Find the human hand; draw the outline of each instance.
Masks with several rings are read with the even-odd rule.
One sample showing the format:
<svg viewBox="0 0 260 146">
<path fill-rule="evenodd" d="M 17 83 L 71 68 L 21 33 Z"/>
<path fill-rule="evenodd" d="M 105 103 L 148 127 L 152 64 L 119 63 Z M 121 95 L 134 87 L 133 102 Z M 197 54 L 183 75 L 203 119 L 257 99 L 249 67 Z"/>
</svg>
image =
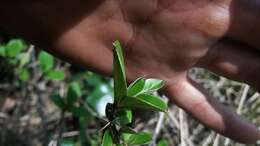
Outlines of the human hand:
<svg viewBox="0 0 260 146">
<path fill-rule="evenodd" d="M 159 78 L 166 81 L 166 87 L 162 92 L 167 95 L 170 99 L 204 124 L 220 133 L 238 141 L 246 143 L 251 143 L 260 139 L 260 134 L 256 127 L 250 124 L 225 107 L 209 95 L 195 82 L 187 76 L 187 71 L 193 67 L 202 67 L 229 78 L 245 82 L 260 90 L 260 76 L 259 51 L 254 51 L 254 47 L 260 46 L 256 40 L 258 30 L 255 25 L 249 28 L 240 29 L 247 23 L 240 24 L 234 23 L 237 20 L 235 16 L 242 15 L 239 20 L 247 19 L 255 23 L 260 23 L 254 18 L 257 18 L 257 12 L 241 8 L 241 4 L 228 0 L 215 0 L 211 1 L 201 0 L 102 0 L 92 2 L 77 0 L 35 1 L 27 0 L 29 1 L 3 2 L 0 6 L 0 17 L 7 22 L 0 25 L 7 30 L 11 30 L 29 40 L 39 45 L 47 46 L 49 51 L 65 59 L 88 68 L 96 72 L 107 75 L 111 75 L 113 67 L 112 62 L 112 42 L 118 39 L 123 43 L 124 48 L 128 80 L 131 81 L 139 76 L 143 76 Z M 255 30 L 251 37 L 247 35 L 248 29 Z M 11 15 L 9 9 L 11 8 L 15 11 Z"/>
</svg>

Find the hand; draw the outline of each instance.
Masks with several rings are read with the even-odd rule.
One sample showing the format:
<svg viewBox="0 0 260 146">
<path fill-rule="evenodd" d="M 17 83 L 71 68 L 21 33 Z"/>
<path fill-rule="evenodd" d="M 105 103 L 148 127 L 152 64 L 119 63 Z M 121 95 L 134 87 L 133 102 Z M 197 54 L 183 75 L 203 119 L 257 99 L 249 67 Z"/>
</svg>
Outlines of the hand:
<svg viewBox="0 0 260 146">
<path fill-rule="evenodd" d="M 255 7 L 260 8 L 256 0 L 247 1 L 217 0 L 210 1 L 202 0 L 105 0 L 92 1 L 74 0 L 38 1 L 28 0 L 19 2 L 1 2 L 0 9 L 0 16 L 6 23 L 0 25 L 4 28 L 26 38 L 39 45 L 49 47 L 49 51 L 67 60 L 86 67 L 101 74 L 112 75 L 112 42 L 118 39 L 123 43 L 124 48 L 128 80 L 131 81 L 142 75 L 159 78 L 166 81 L 166 86 L 163 91 L 170 99 L 208 127 L 235 140 L 246 143 L 252 143 L 260 139 L 260 133 L 255 126 L 250 124 L 225 107 L 213 98 L 195 82 L 187 76 L 187 71 L 193 67 L 202 67 L 229 78 L 245 82 L 260 90 L 260 63 L 260 55 L 256 48 L 260 46 L 257 40 L 259 36 L 259 12 Z M 10 9 L 14 10 L 11 14 Z"/>
</svg>

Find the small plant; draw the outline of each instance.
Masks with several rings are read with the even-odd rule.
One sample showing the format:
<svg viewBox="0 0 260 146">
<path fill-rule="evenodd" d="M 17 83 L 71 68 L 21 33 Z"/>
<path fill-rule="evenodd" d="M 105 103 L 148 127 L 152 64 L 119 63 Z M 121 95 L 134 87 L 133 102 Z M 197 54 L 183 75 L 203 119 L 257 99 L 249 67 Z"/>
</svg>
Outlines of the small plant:
<svg viewBox="0 0 260 146">
<path fill-rule="evenodd" d="M 146 79 L 142 77 L 139 78 L 127 87 L 125 69 L 122 48 L 119 41 L 113 43 L 113 57 L 114 70 L 113 74 L 114 80 L 114 104 L 108 103 L 106 107 L 106 115 L 108 122 L 104 128 L 104 133 L 103 137 L 102 146 L 133 146 L 146 144 L 150 142 L 152 138 L 151 134 L 144 132 L 137 132 L 130 126 L 133 122 L 133 115 L 132 110 L 137 108 L 140 109 L 150 110 L 163 112 L 167 112 L 167 105 L 162 99 L 158 97 L 153 95 L 152 93 L 162 88 L 164 84 L 162 80 L 154 79 Z"/>
<path fill-rule="evenodd" d="M 45 77 L 50 80 L 63 80 L 65 79 L 65 75 L 63 71 L 57 70 L 54 69 L 54 57 L 46 52 L 45 51 L 41 51 L 38 57 L 38 61 L 42 72 L 44 77 Z"/>
<path fill-rule="evenodd" d="M 1 62 L 0 66 L 1 74 L 5 74 L 0 76 L 12 76 L 11 78 L 16 79 L 13 76 L 17 76 L 20 81 L 25 82 L 29 80 L 30 78 L 31 70 L 29 69 L 33 66 L 28 67 L 28 63 L 29 65 L 31 61 L 32 52 L 33 48 L 26 49 L 28 48 L 28 47 L 23 40 L 19 39 L 13 39 L 8 42 L 8 43 L 4 44 L 0 44 L 0 62 Z M 41 67 L 41 72 L 40 72 L 43 76 L 45 78 L 49 80 L 64 80 L 65 76 L 64 72 L 62 71 L 56 70 L 54 69 L 55 65 L 54 57 L 46 52 L 45 51 L 41 51 L 38 56 L 38 61 L 40 69 Z"/>
<path fill-rule="evenodd" d="M 12 39 L 14 40 L 10 40 L 8 43 L 4 44 L 0 44 L 0 64 L 1 76 L 5 76 L 5 77 L 6 80 L 10 80 L 13 79 L 14 77 L 12 76 L 18 76 L 20 80 L 24 81 L 28 80 L 30 75 L 28 69 L 24 68 L 24 66 L 29 62 L 30 54 L 29 56 L 30 52 L 29 51 L 25 52 L 25 50 L 27 47 L 25 43 L 20 39 Z M 6 77 L 10 77 L 10 79 L 8 78 L 6 78 Z"/>
<path fill-rule="evenodd" d="M 167 104 L 159 97 L 153 95 L 153 93 L 163 87 L 164 83 L 162 80 L 154 79 L 146 79 L 141 77 L 136 80 L 127 87 L 125 70 L 123 54 L 121 46 L 119 41 L 113 42 L 113 60 L 114 70 L 113 74 L 114 80 L 114 103 L 107 103 L 106 106 L 105 113 L 106 119 L 102 119 L 102 116 L 94 112 L 92 107 L 95 106 L 95 102 L 96 98 L 103 96 L 102 92 L 96 90 L 100 90 L 101 83 L 100 79 L 93 76 L 94 77 L 89 78 L 93 80 L 93 81 L 88 80 L 89 84 L 91 82 L 98 85 L 96 85 L 96 89 L 93 93 L 87 94 L 87 99 L 84 99 L 84 95 L 86 95 L 86 92 L 82 90 L 81 83 L 75 80 L 71 83 L 69 85 L 67 93 L 65 97 L 63 97 L 58 94 L 53 94 L 50 99 L 62 110 L 63 116 L 65 112 L 69 112 L 76 117 L 81 118 L 88 119 L 85 124 L 89 121 L 90 117 L 94 117 L 102 122 L 106 122 L 104 127 L 99 131 L 103 131 L 102 146 L 132 146 L 148 144 L 152 139 L 152 134 L 145 132 L 137 132 L 132 128 L 133 122 L 133 114 L 132 110 L 137 109 L 150 110 L 154 111 L 167 112 Z M 53 64 L 48 54 L 42 53 L 44 54 L 40 54 L 39 59 L 43 73 L 48 76 L 49 72 L 52 68 Z M 80 130 L 82 137 L 82 141 L 84 141 L 84 130 Z M 64 145 L 61 139 L 60 141 L 60 145 Z"/>
</svg>

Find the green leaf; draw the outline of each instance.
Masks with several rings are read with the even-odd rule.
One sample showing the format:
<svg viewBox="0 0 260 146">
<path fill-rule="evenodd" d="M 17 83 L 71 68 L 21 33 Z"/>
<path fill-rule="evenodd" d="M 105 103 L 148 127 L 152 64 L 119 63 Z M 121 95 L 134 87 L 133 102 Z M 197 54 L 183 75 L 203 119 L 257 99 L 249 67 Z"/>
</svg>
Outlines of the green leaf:
<svg viewBox="0 0 260 146">
<path fill-rule="evenodd" d="M 72 82 L 69 86 L 69 88 L 67 94 L 67 103 L 71 105 L 75 103 L 82 95 L 80 84 L 77 82 Z"/>
<path fill-rule="evenodd" d="M 130 146 L 141 145 L 148 144 L 152 139 L 152 135 L 148 133 L 144 132 L 140 132 L 142 133 L 134 134 L 127 134 L 127 136 L 124 136 L 124 139 L 126 143 Z"/>
<path fill-rule="evenodd" d="M 129 85 L 128 89 L 127 90 L 127 96 L 135 96 L 139 94 L 143 89 L 145 84 L 145 80 L 142 76 L 141 78 L 139 78 Z"/>
<path fill-rule="evenodd" d="M 123 55 L 121 46 L 119 41 L 117 41 L 113 43 L 114 48 L 113 51 L 114 60 L 113 58 L 114 72 L 113 74 L 114 78 L 114 91 L 115 101 L 116 103 L 120 103 L 120 102 L 127 94 L 127 90 L 126 77 L 124 63 Z"/>
<path fill-rule="evenodd" d="M 122 128 L 121 126 L 120 132 L 123 133 L 133 134 L 137 134 L 137 132 L 133 129 L 132 128 L 127 126 L 123 126 Z"/>
<path fill-rule="evenodd" d="M 158 90 L 164 86 L 164 82 L 163 80 L 153 79 L 148 79 L 145 81 L 145 85 L 144 85 L 142 93 L 150 93 L 154 92 Z"/>
<path fill-rule="evenodd" d="M 69 110 L 74 116 L 81 117 L 89 117 L 90 115 L 88 111 L 83 107 L 82 106 L 78 107 L 73 106 L 69 107 L 68 111 Z"/>
<path fill-rule="evenodd" d="M 65 73 L 62 71 L 54 70 L 52 70 L 48 72 L 46 78 L 47 76 L 47 79 L 53 80 L 60 81 L 65 79 Z"/>
<path fill-rule="evenodd" d="M 130 108 L 130 109 L 134 108 L 147 109 L 151 110 L 158 111 L 166 112 L 167 108 L 167 104 L 160 98 L 152 95 L 145 94 L 141 94 L 136 97 L 128 97 L 123 100 L 120 105 L 121 107 L 126 108 Z"/>
<path fill-rule="evenodd" d="M 25 68 L 24 69 L 20 69 L 19 72 L 19 79 L 22 81 L 28 81 L 30 77 L 30 75 L 29 71 Z"/>
<path fill-rule="evenodd" d="M 61 140 L 60 142 L 60 146 L 76 146 L 74 142 L 69 140 Z"/>
<path fill-rule="evenodd" d="M 127 133 L 122 133 L 122 135 L 121 136 L 124 142 L 128 141 L 132 134 L 133 133 L 125 132 Z"/>
<path fill-rule="evenodd" d="M 133 118 L 132 111 L 130 110 L 121 110 L 117 115 L 117 117 L 116 122 L 123 126 L 124 125 L 128 125 L 126 124 L 132 123 L 132 116 Z"/>
<path fill-rule="evenodd" d="M 19 54 L 22 50 L 26 48 L 26 47 L 22 40 L 18 39 L 14 39 L 10 41 L 9 41 L 6 46 L 6 55 L 9 57 L 14 57 Z"/>
<path fill-rule="evenodd" d="M 6 48 L 5 47 L 0 45 L 0 56 L 6 57 L 4 56 L 6 56 Z"/>
<path fill-rule="evenodd" d="M 56 94 L 55 94 L 51 96 L 51 99 L 54 104 L 60 108 L 63 109 L 65 108 L 65 103 L 61 97 L 60 95 Z"/>
<path fill-rule="evenodd" d="M 39 63 L 43 72 L 46 73 L 52 69 L 54 65 L 54 60 L 53 56 L 52 56 L 46 52 L 45 51 L 41 51 L 38 58 Z"/>
<path fill-rule="evenodd" d="M 102 145 L 103 146 L 113 146 L 113 142 L 111 134 L 109 130 L 106 130 L 103 136 Z"/>
<path fill-rule="evenodd" d="M 158 146 L 168 146 L 169 144 L 167 140 L 163 139 L 159 141 L 157 145 Z"/>
</svg>

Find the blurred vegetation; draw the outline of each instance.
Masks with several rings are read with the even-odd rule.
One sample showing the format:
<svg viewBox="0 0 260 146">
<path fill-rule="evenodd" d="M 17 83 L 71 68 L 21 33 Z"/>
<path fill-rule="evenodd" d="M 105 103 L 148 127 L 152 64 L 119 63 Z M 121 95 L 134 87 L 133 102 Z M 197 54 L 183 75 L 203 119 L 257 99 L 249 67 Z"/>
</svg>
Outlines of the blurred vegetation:
<svg viewBox="0 0 260 146">
<path fill-rule="evenodd" d="M 107 103 L 113 103 L 113 83 L 111 78 L 101 76 L 73 65 L 64 62 L 54 57 L 46 52 L 40 50 L 20 39 L 13 39 L 0 42 L 0 146 L 54 146 L 58 144 L 64 146 L 99 146 L 102 141 L 102 132 L 98 131 L 103 128 L 106 123 L 99 118 L 104 117 Z M 238 146 L 243 144 L 236 143 L 216 134 L 199 123 L 183 112 L 175 105 L 171 103 L 169 115 L 164 115 L 152 112 L 134 111 L 136 118 L 134 123 L 135 130 L 140 131 L 148 131 L 156 134 L 153 140 L 157 146 L 172 146 L 184 144 L 188 146 L 215 146 L 219 145 Z M 230 107 L 258 126 L 260 126 L 260 100 L 259 95 L 251 87 L 246 93 L 247 85 L 223 78 L 201 69 L 194 69 L 189 72 L 191 76 L 209 90 L 211 94 L 224 104 Z M 245 101 L 241 103 L 242 95 L 246 92 Z M 181 141 L 181 133 L 184 133 L 184 141 Z M 70 108 L 66 108 L 68 103 L 71 103 Z M 158 124 L 161 118 L 162 124 Z"/>
</svg>

